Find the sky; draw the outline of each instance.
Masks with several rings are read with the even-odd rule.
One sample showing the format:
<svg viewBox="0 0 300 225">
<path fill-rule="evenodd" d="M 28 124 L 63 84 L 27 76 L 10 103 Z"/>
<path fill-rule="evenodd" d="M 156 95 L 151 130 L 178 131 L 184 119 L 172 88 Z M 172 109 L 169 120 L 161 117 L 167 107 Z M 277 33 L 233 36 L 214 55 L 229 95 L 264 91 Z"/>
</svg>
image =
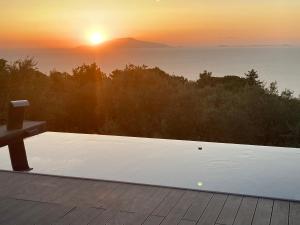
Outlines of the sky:
<svg viewBox="0 0 300 225">
<path fill-rule="evenodd" d="M 75 0 L 14 0 L 4 1 L 0 0 L 0 47 L 14 48 L 39 47 L 73 47 L 90 43 L 91 36 L 96 33 L 101 35 L 101 39 L 107 40 L 122 37 L 133 37 L 139 39 L 165 43 L 176 46 L 246 45 L 263 45 L 267 44 L 278 45 L 285 44 L 300 45 L 300 0 L 294 0 Z"/>
</svg>

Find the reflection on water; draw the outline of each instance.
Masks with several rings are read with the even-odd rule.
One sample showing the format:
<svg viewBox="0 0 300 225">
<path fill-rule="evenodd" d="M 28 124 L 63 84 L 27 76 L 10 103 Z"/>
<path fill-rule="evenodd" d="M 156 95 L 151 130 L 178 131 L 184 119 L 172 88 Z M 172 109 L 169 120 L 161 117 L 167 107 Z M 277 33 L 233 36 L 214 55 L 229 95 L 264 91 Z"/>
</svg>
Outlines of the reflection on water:
<svg viewBox="0 0 300 225">
<path fill-rule="evenodd" d="M 107 136 L 61 133 L 48 132 L 26 140 L 27 149 L 29 161 L 34 173 L 48 174 L 89 178 L 120 181 L 194 189 L 250 195 L 296 200 L 300 200 L 300 182 L 296 173 L 300 168 L 300 149 L 255 146 L 185 141 Z M 0 154 L 0 169 L 11 170 L 8 151 L 1 149 Z M 203 150 L 199 152 L 198 147 L 202 146 Z"/>
</svg>

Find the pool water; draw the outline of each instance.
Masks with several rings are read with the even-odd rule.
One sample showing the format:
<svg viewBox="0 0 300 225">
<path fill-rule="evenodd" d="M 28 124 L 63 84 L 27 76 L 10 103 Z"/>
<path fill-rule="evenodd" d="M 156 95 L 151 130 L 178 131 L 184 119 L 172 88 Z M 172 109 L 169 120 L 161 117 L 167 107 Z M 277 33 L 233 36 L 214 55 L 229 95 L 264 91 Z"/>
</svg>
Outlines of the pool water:
<svg viewBox="0 0 300 225">
<path fill-rule="evenodd" d="M 46 132 L 46 133 L 25 140 L 29 164 L 34 169 L 30 172 L 34 173 L 87 178 L 115 181 L 183 188 L 187 189 L 211 191 L 290 200 L 300 200 L 300 149 L 257 146 L 229 144 L 187 141 L 112 136 L 78 134 Z M 2 148 L 0 152 L 0 170 L 11 170 L 8 150 Z"/>
</svg>

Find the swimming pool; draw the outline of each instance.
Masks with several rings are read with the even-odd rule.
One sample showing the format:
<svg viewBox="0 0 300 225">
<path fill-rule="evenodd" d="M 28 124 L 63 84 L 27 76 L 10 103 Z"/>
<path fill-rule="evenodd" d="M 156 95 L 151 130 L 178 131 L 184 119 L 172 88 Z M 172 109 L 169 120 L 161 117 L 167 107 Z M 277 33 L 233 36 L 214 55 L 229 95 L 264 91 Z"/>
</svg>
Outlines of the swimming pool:
<svg viewBox="0 0 300 225">
<path fill-rule="evenodd" d="M 111 136 L 79 134 L 46 132 L 46 133 L 25 140 L 29 163 L 34 173 L 96 179 L 145 184 L 200 190 L 238 194 L 292 200 L 300 200 L 300 149 L 229 144 L 187 141 L 142 138 Z M 0 151 L 0 170 L 11 170 L 8 150 L 3 147 Z"/>
</svg>

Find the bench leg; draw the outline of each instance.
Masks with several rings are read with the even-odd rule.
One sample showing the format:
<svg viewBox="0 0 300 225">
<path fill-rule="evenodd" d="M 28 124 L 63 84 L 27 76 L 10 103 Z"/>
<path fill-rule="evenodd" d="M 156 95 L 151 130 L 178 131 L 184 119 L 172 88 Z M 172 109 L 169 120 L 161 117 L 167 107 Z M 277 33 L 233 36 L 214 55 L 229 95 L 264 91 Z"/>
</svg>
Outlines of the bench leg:
<svg viewBox="0 0 300 225">
<path fill-rule="evenodd" d="M 14 171 L 27 171 L 31 170 L 31 169 L 28 164 L 26 152 L 23 139 L 18 139 L 8 145 L 10 156 L 12 167 Z"/>
</svg>

